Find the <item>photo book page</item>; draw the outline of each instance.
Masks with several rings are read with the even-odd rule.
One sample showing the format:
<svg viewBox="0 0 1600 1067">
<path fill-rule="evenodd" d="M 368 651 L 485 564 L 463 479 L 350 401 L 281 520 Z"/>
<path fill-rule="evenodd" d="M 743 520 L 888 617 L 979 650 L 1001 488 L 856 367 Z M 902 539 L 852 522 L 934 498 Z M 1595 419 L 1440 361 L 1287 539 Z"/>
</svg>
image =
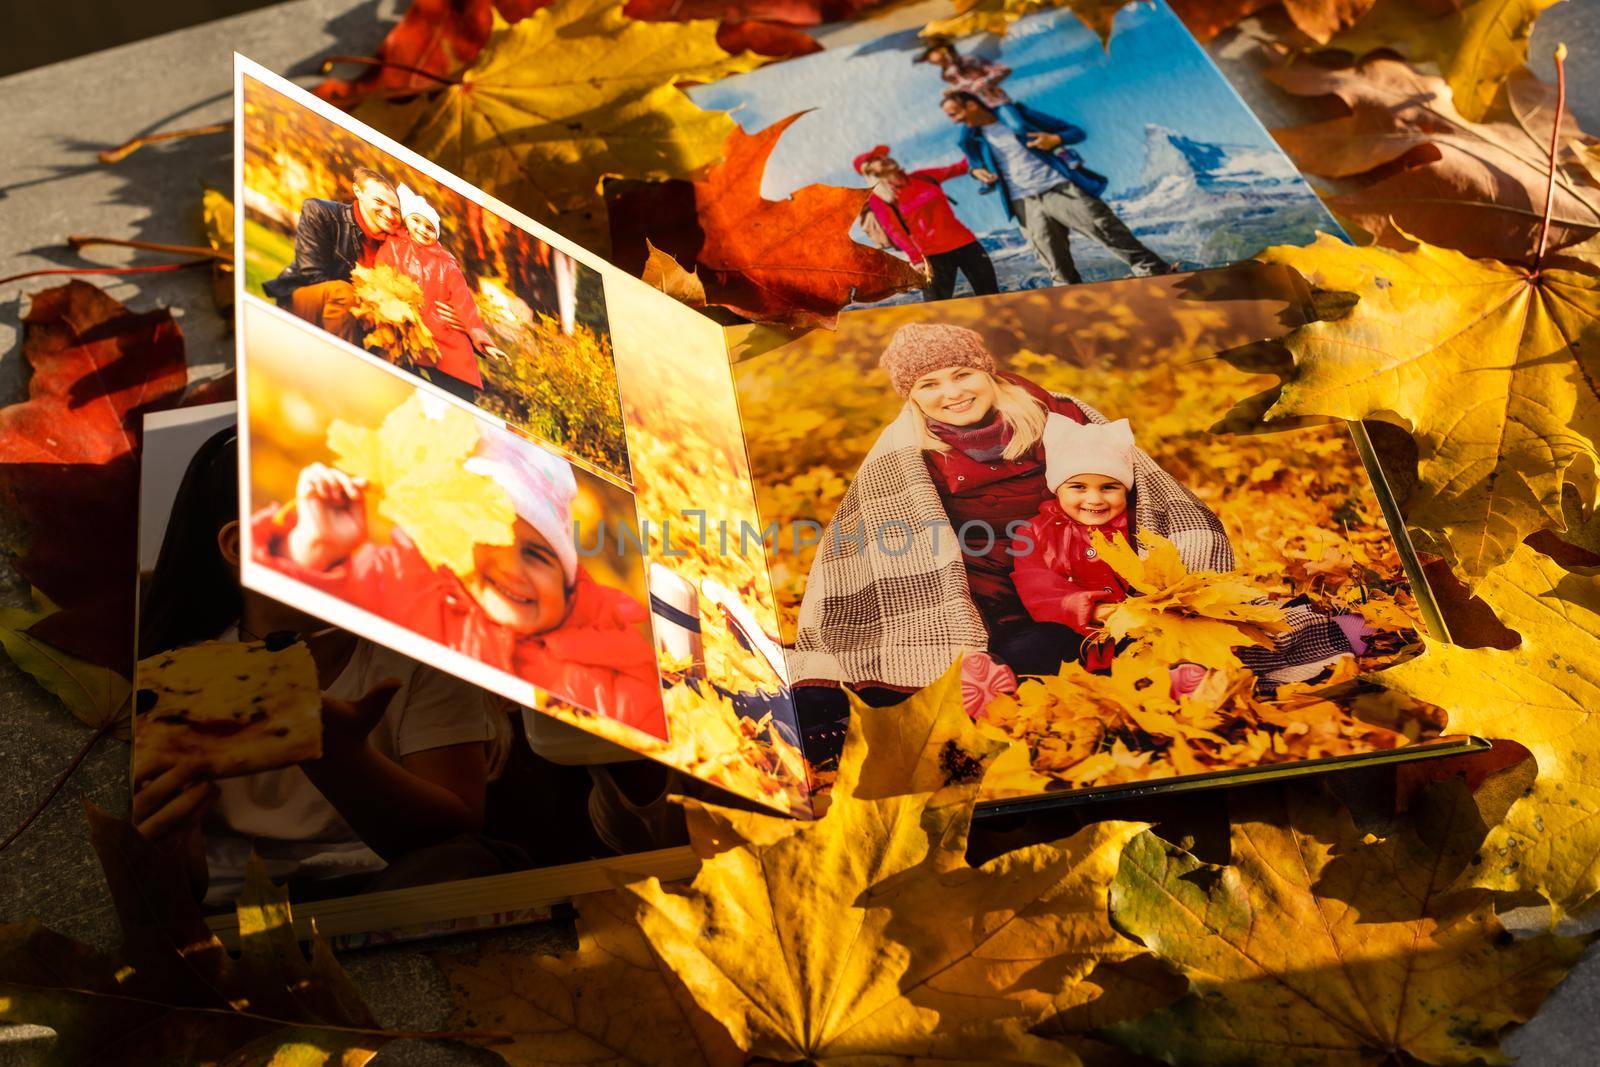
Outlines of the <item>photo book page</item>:
<svg viewBox="0 0 1600 1067">
<path fill-rule="evenodd" d="M 673 795 L 689 794 L 809 819 L 834 775 L 854 700 L 886 706 L 957 670 L 967 713 L 1010 747 L 986 782 L 987 807 L 1063 802 L 1466 750 L 1474 740 L 1442 737 L 1443 711 L 1388 693 L 1381 678 L 1438 619 L 1362 427 L 1335 423 L 1276 427 L 1253 418 L 1276 380 L 1268 340 L 1309 319 L 1309 295 L 1298 275 L 1237 261 L 1265 243 L 1305 241 L 1332 222 L 1164 6 L 1139 6 L 1117 31 L 1175 58 L 1158 86 L 1118 80 L 1054 11 L 1021 20 L 995 53 L 892 34 L 695 90 L 749 125 L 812 106 L 767 182 L 826 181 L 870 189 L 857 231 L 921 265 L 927 286 L 803 334 L 722 325 L 546 229 L 246 58 L 235 57 L 237 402 L 151 417 L 144 472 L 133 773 L 136 809 L 186 844 L 195 886 L 214 910 L 235 899 L 251 852 L 335 933 L 435 929 L 496 914 L 515 922 L 617 870 L 677 876 L 692 868 Z M 862 102 L 852 126 L 806 93 Z M 868 70 L 893 70 L 874 97 Z"/>
</svg>

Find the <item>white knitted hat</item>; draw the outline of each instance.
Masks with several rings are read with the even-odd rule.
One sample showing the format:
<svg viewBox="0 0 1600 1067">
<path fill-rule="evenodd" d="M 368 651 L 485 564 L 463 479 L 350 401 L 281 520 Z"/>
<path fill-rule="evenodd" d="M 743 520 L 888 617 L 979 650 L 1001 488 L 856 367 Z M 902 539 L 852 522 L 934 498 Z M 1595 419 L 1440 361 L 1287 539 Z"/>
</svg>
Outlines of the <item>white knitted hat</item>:
<svg viewBox="0 0 1600 1067">
<path fill-rule="evenodd" d="M 480 426 L 480 441 L 475 454 L 463 464 L 466 470 L 489 477 L 511 496 L 516 514 L 536 529 L 552 547 L 561 565 L 568 586 L 576 579 L 577 557 L 573 530 L 572 507 L 577 491 L 576 482 L 569 462 L 497 426 Z"/>
<path fill-rule="evenodd" d="M 1133 485 L 1134 438 L 1127 418 L 1101 424 L 1081 424 L 1052 412 L 1047 418 L 1042 437 L 1046 458 L 1046 485 L 1053 494 L 1064 481 L 1075 475 L 1094 474 L 1114 478 L 1130 489 Z"/>
<path fill-rule="evenodd" d="M 440 217 L 435 209 L 421 196 L 402 183 L 396 189 L 400 201 L 402 218 L 413 214 L 420 215 L 429 220 L 437 231 L 441 226 Z"/>
</svg>

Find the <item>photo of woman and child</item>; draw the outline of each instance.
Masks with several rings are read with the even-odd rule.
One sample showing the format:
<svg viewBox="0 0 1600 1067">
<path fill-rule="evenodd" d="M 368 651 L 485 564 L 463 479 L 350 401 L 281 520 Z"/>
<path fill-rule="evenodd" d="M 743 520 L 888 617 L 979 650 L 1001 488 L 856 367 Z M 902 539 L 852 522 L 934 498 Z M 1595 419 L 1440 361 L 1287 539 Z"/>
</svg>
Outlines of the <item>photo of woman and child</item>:
<svg viewBox="0 0 1600 1067">
<path fill-rule="evenodd" d="M 1382 669 L 1381 653 L 1415 641 L 1414 624 L 1392 606 L 1409 602 L 1409 581 L 1347 430 L 1330 426 L 1236 439 L 1209 431 L 1210 378 L 1236 373 L 1221 362 L 1195 363 L 1193 325 L 1208 314 L 1172 298 L 1174 281 L 1154 279 L 1061 298 L 1096 304 L 1083 320 L 1064 315 L 1041 296 L 1018 294 L 972 303 L 960 324 L 896 309 L 864 313 L 837 338 L 802 342 L 736 365 L 765 519 L 797 499 L 787 484 L 824 485 L 820 472 L 854 470 L 833 496 L 811 492 L 816 510 L 783 518 L 824 524 L 810 559 L 790 566 L 805 576 L 779 592 L 786 605 L 785 646 L 809 759 L 824 763 L 844 734 L 848 690 L 875 707 L 896 703 L 961 661 L 965 710 L 981 721 L 998 705 L 1040 708 L 1046 692 L 1089 691 L 1127 655 L 1147 665 L 1149 647 L 1106 625 L 1121 604 L 1165 589 L 1140 589 L 1104 557 L 1117 542 L 1143 556 L 1162 541 L 1200 585 L 1214 575 L 1270 637 L 1234 641 L 1226 669 L 1176 656 L 1156 664 L 1163 714 L 1194 698 L 1233 702 L 1215 713 L 1234 733 L 1211 732 L 1204 761 L 1169 760 L 1173 738 L 1108 728 L 1102 744 L 1147 761 L 1124 772 L 1157 775 L 1291 758 L 1293 752 L 1263 753 L 1245 733 L 1307 688 L 1346 680 L 1356 665 Z M 1324 706 L 1344 737 L 1317 736 L 1318 756 L 1360 751 L 1365 738 L 1393 748 L 1433 726 L 1355 723 L 1347 706 L 1358 693 L 1330 690 Z M 1148 334 L 1123 361 L 1079 352 L 1059 361 L 1034 349 L 1050 336 L 1067 343 L 1076 326 L 1118 337 L 1121 319 L 1146 322 Z M 825 410 L 835 430 L 827 441 L 785 441 L 781 421 L 766 431 L 765 404 L 815 395 L 788 418 L 796 422 Z M 847 393 L 874 353 L 854 346 L 882 336 L 874 362 L 893 392 L 881 405 Z M 1084 785 L 1070 766 L 1051 766 L 1037 735 L 1024 738 L 1040 771 L 1056 781 Z M 1027 375 L 1002 367 L 991 339 L 1012 336 Z M 1074 714 L 1069 701 L 1025 725 L 1042 733 Z M 1091 389 L 1135 409 L 1103 413 L 1079 391 Z M 1289 471 L 1296 450 L 1317 455 L 1324 469 Z M 1066 689 L 1029 689 L 1033 679 L 1059 680 Z M 1162 436 L 1141 440 L 1140 425 L 1163 426 Z M 887 426 L 871 413 L 893 410 Z"/>
<path fill-rule="evenodd" d="M 605 470 L 626 473 L 625 445 L 603 288 L 598 272 L 474 201 L 467 193 L 401 161 L 297 98 L 245 77 L 242 205 L 244 291 L 362 350 Z"/>
</svg>

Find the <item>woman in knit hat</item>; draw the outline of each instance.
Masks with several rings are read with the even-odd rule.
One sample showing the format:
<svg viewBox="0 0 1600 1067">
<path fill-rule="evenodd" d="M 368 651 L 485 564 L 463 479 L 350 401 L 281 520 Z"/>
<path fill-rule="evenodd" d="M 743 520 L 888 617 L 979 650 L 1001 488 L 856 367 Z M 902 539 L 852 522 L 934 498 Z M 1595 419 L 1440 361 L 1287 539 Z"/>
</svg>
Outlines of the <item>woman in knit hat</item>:
<svg viewBox="0 0 1600 1067">
<path fill-rule="evenodd" d="M 1007 684 L 1006 674 L 1052 674 L 1077 653 L 1082 637 L 1066 625 L 1031 618 L 1013 580 L 1011 540 L 1049 498 L 1042 438 L 1048 418 L 1082 424 L 1108 421 L 1077 398 L 1057 395 L 1000 368 L 978 332 L 950 324 L 910 323 L 897 330 L 879 361 L 905 406 L 869 451 L 819 544 L 801 604 L 791 668 L 801 706 L 823 714 L 840 702 L 815 690 L 822 685 L 846 685 L 873 701 L 873 689 L 902 693 L 923 687 L 942 675 L 956 658 L 966 656 L 971 701 L 981 706 L 984 690 Z M 1192 569 L 1231 570 L 1234 557 L 1219 521 L 1197 498 L 1136 448 L 1132 455 L 1140 486 L 1136 523 L 1172 539 Z"/>
<path fill-rule="evenodd" d="M 365 480 L 316 462 L 301 471 L 294 508 L 265 508 L 253 520 L 256 559 L 295 579 L 532 684 L 558 698 L 661 737 L 667 736 L 660 684 L 644 606 L 625 592 L 596 582 L 578 560 L 571 509 L 578 489 L 569 462 L 499 427 L 481 426 L 479 445 L 463 467 L 488 478 L 506 492 L 516 511 L 511 544 L 475 544 L 472 569 L 463 575 L 427 560 L 403 528 L 394 526 L 385 545 L 368 541 Z"/>
<path fill-rule="evenodd" d="M 958 272 L 965 276 L 976 296 L 999 292 L 993 264 L 980 242 L 956 216 L 941 183 L 968 173 L 967 161 L 908 172 L 891 156 L 888 145 L 879 145 L 854 157 L 854 168 L 873 188 L 858 217 L 869 237 L 882 249 L 897 248 L 929 279 L 923 290 L 925 301 L 944 300 L 954 294 Z"/>
</svg>

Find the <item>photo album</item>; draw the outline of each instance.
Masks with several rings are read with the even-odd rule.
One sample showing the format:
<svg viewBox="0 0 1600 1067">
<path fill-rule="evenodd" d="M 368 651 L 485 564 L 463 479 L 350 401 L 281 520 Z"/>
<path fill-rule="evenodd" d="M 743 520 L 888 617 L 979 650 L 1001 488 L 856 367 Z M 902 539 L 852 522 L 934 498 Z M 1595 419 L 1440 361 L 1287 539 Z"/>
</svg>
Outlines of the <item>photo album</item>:
<svg viewBox="0 0 1600 1067">
<path fill-rule="evenodd" d="M 1024 17 L 1003 38 L 923 39 L 908 31 L 820 52 L 692 90 L 752 132 L 801 111 L 768 163 L 762 195 L 777 200 L 812 182 L 871 190 L 851 232 L 920 270 L 924 287 L 845 311 L 834 330 L 725 326 L 543 227 L 248 59 L 235 57 L 237 401 L 147 416 L 142 464 L 134 808 L 204 813 L 181 824 L 193 883 L 225 931 L 252 852 L 320 929 L 345 943 L 540 918 L 552 904 L 623 874 L 680 877 L 694 870 L 675 794 L 812 819 L 823 812 L 855 700 L 884 707 L 949 676 L 981 731 L 1009 745 L 985 781 L 984 811 L 1078 802 L 1473 750 L 1481 741 L 1444 735 L 1445 711 L 1386 690 L 1382 673 L 1442 625 L 1364 428 L 1333 421 L 1265 429 L 1250 415 L 1278 378 L 1263 371 L 1259 344 L 1314 316 L 1303 280 L 1248 256 L 1338 227 L 1171 12 L 1158 3 L 1124 11 L 1110 52 L 1067 11 Z"/>
</svg>

